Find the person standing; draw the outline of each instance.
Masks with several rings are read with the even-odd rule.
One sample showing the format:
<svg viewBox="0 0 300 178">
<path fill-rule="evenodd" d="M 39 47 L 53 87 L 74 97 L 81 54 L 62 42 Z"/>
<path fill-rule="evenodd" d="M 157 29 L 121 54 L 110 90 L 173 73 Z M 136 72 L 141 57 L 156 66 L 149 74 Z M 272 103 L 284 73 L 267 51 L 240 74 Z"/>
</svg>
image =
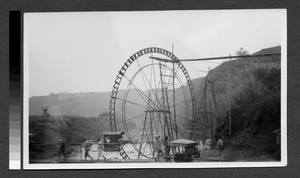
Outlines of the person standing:
<svg viewBox="0 0 300 178">
<path fill-rule="evenodd" d="M 100 140 L 102 139 L 98 139 L 98 144 L 97 142 L 98 146 L 98 156 L 97 160 L 99 160 L 100 157 L 103 157 L 105 162 L 106 158 L 103 154 L 103 145 L 104 143 Z"/>
<path fill-rule="evenodd" d="M 155 138 L 156 139 L 154 143 L 153 157 L 156 156 L 156 160 L 154 161 L 158 162 L 160 157 L 163 153 L 162 148 L 162 144 L 160 138 L 160 136 L 158 135 L 156 135 Z"/>
<path fill-rule="evenodd" d="M 105 137 L 105 143 L 110 143 L 110 141 L 109 137 Z"/>
<path fill-rule="evenodd" d="M 89 152 L 91 148 L 91 142 L 87 139 L 85 139 L 85 142 L 83 144 L 85 151 L 85 162 L 88 156 L 92 161 L 94 159 L 90 156 Z"/>
<path fill-rule="evenodd" d="M 170 147 L 168 137 L 169 136 L 165 136 L 164 143 L 165 158 L 166 162 L 171 162 L 170 155 Z"/>
<path fill-rule="evenodd" d="M 224 150 L 224 136 L 222 136 L 218 139 L 217 143 L 218 153 L 220 157 L 222 157 L 222 153 Z"/>
<path fill-rule="evenodd" d="M 281 156 L 281 133 L 280 129 L 276 129 L 273 133 L 277 134 L 276 135 L 276 143 L 275 141 L 276 145 L 276 149 L 275 158 L 278 160 L 280 160 Z"/>
<path fill-rule="evenodd" d="M 59 149 L 58 160 L 59 162 L 61 154 L 64 156 L 64 161 L 66 161 L 66 157 L 65 146 L 65 141 L 61 139 L 59 139 L 59 143 L 61 144 Z"/>
</svg>

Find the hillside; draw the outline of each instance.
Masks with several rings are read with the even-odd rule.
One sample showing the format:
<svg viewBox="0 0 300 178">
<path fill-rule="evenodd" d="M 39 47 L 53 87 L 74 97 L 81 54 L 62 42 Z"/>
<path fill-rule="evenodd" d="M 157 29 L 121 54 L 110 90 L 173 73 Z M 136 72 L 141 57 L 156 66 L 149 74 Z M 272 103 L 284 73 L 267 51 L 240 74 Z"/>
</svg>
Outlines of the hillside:
<svg viewBox="0 0 300 178">
<path fill-rule="evenodd" d="M 209 81 L 208 84 L 208 102 L 213 102 L 212 94 L 210 86 L 214 87 L 213 88 L 214 94 L 218 102 L 217 105 L 219 110 L 218 114 L 222 113 L 224 109 L 227 110 L 228 106 L 228 96 L 232 97 L 230 101 L 232 101 L 230 105 L 236 105 L 234 98 L 238 96 L 241 93 L 243 93 L 245 88 L 251 88 L 263 93 L 268 92 L 265 85 L 262 85 L 261 81 L 257 81 L 260 76 L 261 78 L 265 71 L 270 71 L 274 69 L 280 69 L 280 56 L 268 56 L 270 57 L 265 57 L 241 58 L 224 62 L 222 64 L 211 70 L 209 72 L 207 76 Z M 198 103 L 199 107 L 202 101 L 202 97 L 205 83 L 205 78 L 199 78 L 192 81 L 198 85 L 194 85 Z M 265 54 L 280 53 L 280 47 L 271 47 L 252 54 L 254 55 L 261 54 Z M 278 85 L 281 81 L 276 81 L 274 82 L 280 82 L 275 84 Z M 217 112 L 213 106 L 215 114 Z"/>
<path fill-rule="evenodd" d="M 227 160 L 241 160 L 257 156 L 266 155 L 274 155 L 278 148 L 275 142 L 275 137 L 274 130 L 280 128 L 280 100 L 281 70 L 280 56 L 271 56 L 269 57 L 262 57 L 238 59 L 225 62 L 212 70 L 208 74 L 209 79 L 214 86 L 214 90 L 217 103 L 217 112 L 215 107 L 212 107 L 214 115 L 214 136 L 217 140 L 218 136 L 224 135 L 228 149 L 225 156 Z M 263 54 L 280 53 L 280 47 L 273 47 L 264 49 L 254 54 Z M 208 100 L 213 103 L 212 95 L 209 91 Z M 229 117 L 231 117 L 231 132 L 229 129 Z"/>
<path fill-rule="evenodd" d="M 100 118 L 95 117 L 91 117 L 87 118 L 83 117 L 65 116 L 55 117 L 51 117 L 47 119 L 43 118 L 40 116 L 30 116 L 29 119 L 30 145 L 29 143 L 30 149 L 30 159 L 36 159 L 47 158 L 51 157 L 56 156 L 59 144 L 55 144 L 61 139 L 65 140 L 66 142 L 67 153 L 70 154 L 73 150 L 74 146 L 78 145 L 82 142 L 84 138 L 92 139 L 96 139 L 102 136 L 102 132 L 108 131 L 109 126 L 109 122 L 108 115 L 103 114 Z"/>
<path fill-rule="evenodd" d="M 39 116 L 43 114 L 41 107 L 48 107 L 48 112 L 52 115 L 80 116 L 83 117 L 97 117 L 101 113 L 108 112 L 110 95 L 110 92 L 89 92 L 91 93 L 69 94 L 54 94 L 46 96 L 34 96 L 29 99 L 29 115 L 37 115 Z"/>
<path fill-rule="evenodd" d="M 266 48 L 252 54 L 253 55 L 269 54 L 276 54 L 281 53 L 281 46 L 276 46 L 274 47 Z"/>
<path fill-rule="evenodd" d="M 109 111 L 111 92 L 88 92 L 90 93 L 60 94 L 53 94 L 46 96 L 34 96 L 29 99 L 29 115 L 36 116 L 40 116 L 44 113 L 41 107 L 47 107 L 47 112 L 54 116 L 62 115 L 67 116 L 92 117 L 97 117 L 103 113 L 108 113 Z M 142 103 L 143 100 L 135 90 L 130 91 L 131 101 L 138 103 Z M 132 105 L 126 105 L 129 107 L 127 115 L 132 116 L 136 116 L 136 112 L 140 112 L 140 108 L 135 107 Z M 118 92 L 120 96 L 124 95 L 125 90 L 119 90 Z M 120 102 L 116 107 L 121 107 Z"/>
</svg>

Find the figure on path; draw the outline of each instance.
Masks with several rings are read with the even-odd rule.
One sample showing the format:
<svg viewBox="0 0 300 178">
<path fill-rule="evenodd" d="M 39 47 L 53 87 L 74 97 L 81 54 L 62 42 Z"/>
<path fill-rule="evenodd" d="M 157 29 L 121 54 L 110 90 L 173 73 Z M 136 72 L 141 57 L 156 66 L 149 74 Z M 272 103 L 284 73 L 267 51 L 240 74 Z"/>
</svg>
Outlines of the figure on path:
<svg viewBox="0 0 300 178">
<path fill-rule="evenodd" d="M 161 150 L 163 150 L 162 145 L 160 138 L 160 136 L 158 135 L 156 135 L 155 138 L 156 139 L 154 143 L 153 157 L 157 156 L 156 157 L 156 160 L 154 161 L 159 162 L 159 158 L 163 155 L 163 151 Z"/>
<path fill-rule="evenodd" d="M 281 133 L 280 129 L 277 129 L 272 133 L 276 134 L 276 148 L 277 146 L 276 150 L 275 157 L 277 160 L 280 160 L 281 156 Z"/>
<path fill-rule="evenodd" d="M 224 136 L 221 136 L 217 142 L 218 153 L 221 158 L 222 156 L 222 154 L 224 150 Z"/>
<path fill-rule="evenodd" d="M 91 148 L 92 144 L 91 143 L 88 139 L 85 139 L 85 143 L 84 141 L 83 146 L 85 150 L 85 162 L 88 156 L 92 161 L 94 159 L 90 156 L 89 152 Z"/>
<path fill-rule="evenodd" d="M 58 159 L 59 162 L 61 154 L 64 156 L 64 161 L 66 161 L 66 156 L 67 158 L 65 148 L 65 141 L 61 139 L 59 139 L 59 143 L 61 144 L 59 148 Z"/>
<path fill-rule="evenodd" d="M 166 162 L 171 162 L 170 153 L 170 147 L 169 143 L 168 136 L 165 136 L 164 143 L 165 158 Z"/>
<path fill-rule="evenodd" d="M 101 139 L 96 140 L 98 141 L 97 145 L 98 143 L 98 156 L 97 160 L 99 160 L 100 157 L 103 157 L 105 162 L 106 158 L 103 154 L 103 148 L 104 150 L 103 146 L 104 142 L 101 141 Z"/>
</svg>

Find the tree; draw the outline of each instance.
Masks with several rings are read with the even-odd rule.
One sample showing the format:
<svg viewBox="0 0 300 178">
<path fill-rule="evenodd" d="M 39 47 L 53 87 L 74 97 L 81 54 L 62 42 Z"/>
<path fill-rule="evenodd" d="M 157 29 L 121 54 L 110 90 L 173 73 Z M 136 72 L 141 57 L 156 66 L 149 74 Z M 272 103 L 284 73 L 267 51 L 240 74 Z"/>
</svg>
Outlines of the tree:
<svg viewBox="0 0 300 178">
<path fill-rule="evenodd" d="M 110 118 L 109 117 L 109 113 L 105 112 L 103 112 L 99 114 L 99 118 L 104 119 Z"/>
<path fill-rule="evenodd" d="M 249 52 L 241 47 L 242 48 L 240 48 L 235 52 L 236 56 L 244 56 L 249 55 Z"/>
</svg>

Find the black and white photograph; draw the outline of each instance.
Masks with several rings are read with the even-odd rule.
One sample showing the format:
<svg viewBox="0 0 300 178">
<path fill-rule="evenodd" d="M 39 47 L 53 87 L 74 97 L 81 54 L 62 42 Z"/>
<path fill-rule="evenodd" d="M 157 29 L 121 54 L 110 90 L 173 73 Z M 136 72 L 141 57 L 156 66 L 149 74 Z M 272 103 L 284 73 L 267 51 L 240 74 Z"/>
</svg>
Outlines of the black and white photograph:
<svg viewBox="0 0 300 178">
<path fill-rule="evenodd" d="M 287 69 L 287 22 L 285 9 L 237 9 L 235 10 L 197 10 L 131 11 L 51 12 L 26 12 L 23 16 L 24 99 L 23 122 L 23 169 L 80 169 L 189 168 L 270 167 L 287 166 L 287 119 L 286 115 Z"/>
</svg>

